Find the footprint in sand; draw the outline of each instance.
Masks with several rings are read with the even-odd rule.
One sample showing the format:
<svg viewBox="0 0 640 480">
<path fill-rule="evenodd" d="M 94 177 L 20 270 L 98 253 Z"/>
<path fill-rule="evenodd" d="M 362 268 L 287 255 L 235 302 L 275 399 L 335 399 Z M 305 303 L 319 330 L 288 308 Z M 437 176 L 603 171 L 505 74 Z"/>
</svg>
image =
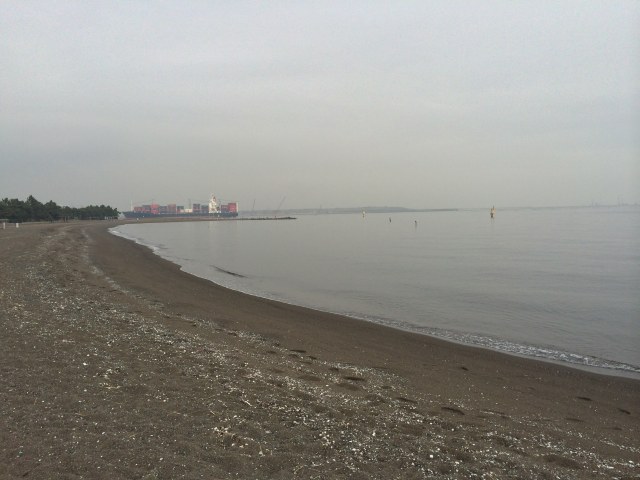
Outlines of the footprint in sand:
<svg viewBox="0 0 640 480">
<path fill-rule="evenodd" d="M 457 408 L 453 407 L 446 406 L 442 406 L 441 409 L 447 411 L 458 414 L 459 415 L 465 415 L 465 412 Z"/>
<path fill-rule="evenodd" d="M 543 457 L 546 462 L 558 465 L 562 467 L 574 469 L 580 469 L 582 468 L 579 463 L 572 459 L 555 454 L 548 454 Z"/>
<path fill-rule="evenodd" d="M 357 376 L 343 376 L 343 380 L 344 379 L 357 382 L 365 382 L 366 380 L 365 378 Z"/>
<path fill-rule="evenodd" d="M 414 404 L 417 404 L 418 402 L 412 399 L 406 398 L 407 397 L 398 396 L 400 397 L 396 397 L 396 399 L 402 402 Z"/>
<path fill-rule="evenodd" d="M 359 390 L 359 387 L 350 383 L 343 382 L 335 384 L 339 387 L 346 389 L 346 390 L 355 391 Z"/>
</svg>

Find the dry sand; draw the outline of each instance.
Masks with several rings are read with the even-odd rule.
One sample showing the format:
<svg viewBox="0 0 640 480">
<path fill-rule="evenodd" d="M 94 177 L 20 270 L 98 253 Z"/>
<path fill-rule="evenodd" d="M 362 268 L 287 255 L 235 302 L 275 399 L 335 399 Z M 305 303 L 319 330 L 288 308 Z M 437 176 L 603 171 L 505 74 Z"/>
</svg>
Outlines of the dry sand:
<svg viewBox="0 0 640 480">
<path fill-rule="evenodd" d="M 0 478 L 164 478 L 378 478 L 382 479 L 441 478 L 640 478 L 640 381 L 596 374 L 459 345 L 333 315 L 243 295 L 188 275 L 144 248 L 107 233 L 107 222 L 25 226 L 0 231 Z"/>
</svg>

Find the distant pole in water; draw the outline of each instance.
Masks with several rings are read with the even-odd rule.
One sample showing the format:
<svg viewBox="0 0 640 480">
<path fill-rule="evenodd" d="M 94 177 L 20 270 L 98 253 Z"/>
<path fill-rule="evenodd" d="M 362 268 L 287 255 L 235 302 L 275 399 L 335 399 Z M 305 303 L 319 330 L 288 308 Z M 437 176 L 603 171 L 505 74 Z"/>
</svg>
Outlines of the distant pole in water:
<svg viewBox="0 0 640 480">
<path fill-rule="evenodd" d="M 414 220 L 415 227 L 417 228 L 418 224 L 418 221 L 416 220 Z"/>
<path fill-rule="evenodd" d="M 389 217 L 389 223 L 391 223 L 391 217 Z"/>
<path fill-rule="evenodd" d="M 493 206 L 490 211 L 490 217 L 492 220 L 495 216 L 496 212 L 495 206 Z"/>
</svg>

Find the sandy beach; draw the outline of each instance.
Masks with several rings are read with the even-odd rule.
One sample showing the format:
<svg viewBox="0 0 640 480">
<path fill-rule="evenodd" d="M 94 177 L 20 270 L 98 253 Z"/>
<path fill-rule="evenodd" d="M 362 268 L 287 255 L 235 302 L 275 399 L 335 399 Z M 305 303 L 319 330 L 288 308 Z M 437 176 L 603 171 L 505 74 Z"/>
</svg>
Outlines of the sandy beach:
<svg viewBox="0 0 640 480">
<path fill-rule="evenodd" d="M 244 295 L 187 274 L 145 248 L 108 233 L 114 221 L 10 226 L 0 232 L 0 477 L 41 479 L 300 478 L 408 479 L 437 478 L 640 479 L 640 381 L 594 373 L 460 345 L 339 316 Z"/>
</svg>

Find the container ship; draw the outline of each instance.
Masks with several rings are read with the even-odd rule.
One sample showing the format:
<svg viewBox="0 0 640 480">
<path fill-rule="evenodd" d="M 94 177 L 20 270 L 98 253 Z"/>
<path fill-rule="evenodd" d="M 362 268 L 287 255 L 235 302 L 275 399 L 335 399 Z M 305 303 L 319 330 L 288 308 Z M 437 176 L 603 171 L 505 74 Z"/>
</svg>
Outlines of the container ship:
<svg viewBox="0 0 640 480">
<path fill-rule="evenodd" d="M 123 212 L 126 219 L 154 218 L 178 218 L 201 217 L 224 218 L 232 218 L 238 216 L 238 202 L 231 202 L 224 204 L 220 204 L 213 193 L 208 204 L 194 203 L 190 209 L 183 206 L 175 204 L 161 205 L 154 203 L 132 207 L 132 210 Z"/>
</svg>

